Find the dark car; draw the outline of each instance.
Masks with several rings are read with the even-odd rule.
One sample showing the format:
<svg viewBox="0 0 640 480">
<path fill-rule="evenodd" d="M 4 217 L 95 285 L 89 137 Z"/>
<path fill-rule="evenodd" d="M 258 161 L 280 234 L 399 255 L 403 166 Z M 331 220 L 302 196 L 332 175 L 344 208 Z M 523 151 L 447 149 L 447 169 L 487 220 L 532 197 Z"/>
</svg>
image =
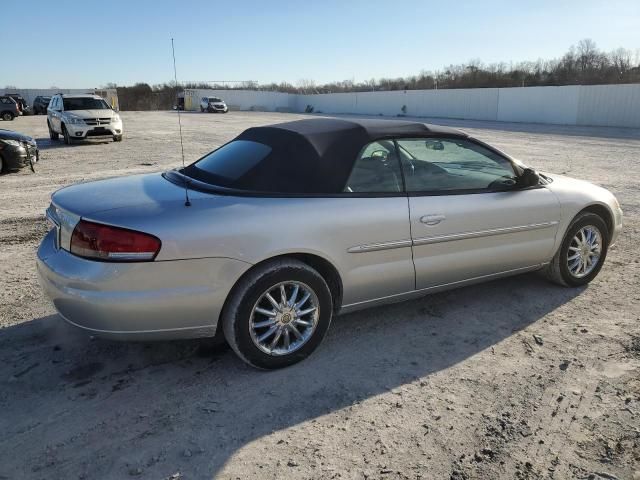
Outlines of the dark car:
<svg viewBox="0 0 640 480">
<path fill-rule="evenodd" d="M 20 94 L 16 93 L 10 93 L 6 95 L 14 99 L 18 106 L 21 115 L 27 115 L 31 114 L 31 109 L 28 105 L 26 101 Z"/>
<path fill-rule="evenodd" d="M 12 121 L 16 117 L 20 115 L 19 107 L 15 100 L 9 96 L 4 96 L 0 96 L 0 118 L 5 121 Z"/>
<path fill-rule="evenodd" d="M 0 172 L 4 173 L 12 170 L 16 170 L 28 165 L 32 165 L 39 160 L 39 152 L 36 142 L 32 137 L 16 132 L 4 129 L 0 129 Z"/>
<path fill-rule="evenodd" d="M 49 96 L 37 96 L 34 101 L 33 106 L 33 115 L 43 114 L 47 114 L 47 110 L 51 97 Z"/>
</svg>

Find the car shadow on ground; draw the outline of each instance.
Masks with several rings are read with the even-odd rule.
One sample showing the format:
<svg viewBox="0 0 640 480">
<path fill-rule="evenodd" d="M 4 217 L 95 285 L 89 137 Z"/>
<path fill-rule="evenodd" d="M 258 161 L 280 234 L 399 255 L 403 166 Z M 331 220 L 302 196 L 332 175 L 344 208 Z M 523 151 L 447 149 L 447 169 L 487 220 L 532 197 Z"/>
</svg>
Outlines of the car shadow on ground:
<svg viewBox="0 0 640 480">
<path fill-rule="evenodd" d="M 79 146 L 96 145 L 101 145 L 114 142 L 111 138 L 95 138 L 79 140 L 75 140 L 69 145 L 65 144 L 62 138 L 56 140 L 52 140 L 48 137 L 35 138 L 37 143 L 39 150 L 47 150 L 63 148 L 71 148 Z"/>
<path fill-rule="evenodd" d="M 0 420 L 2 462 L 0 474 L 13 478 L 121 478 L 133 473 L 142 478 L 165 478 L 179 471 L 186 478 L 213 478 L 233 455 L 254 440 L 340 410 L 406 384 L 450 368 L 540 320 L 550 312 L 579 295 L 584 289 L 568 289 L 549 284 L 534 274 L 435 294 L 413 301 L 363 311 L 335 318 L 324 344 L 307 360 L 290 368 L 270 372 L 258 371 L 244 365 L 229 349 L 202 341 L 154 343 L 122 343 L 93 339 L 65 324 L 56 314 L 0 330 L 0 404 L 3 414 Z"/>
</svg>

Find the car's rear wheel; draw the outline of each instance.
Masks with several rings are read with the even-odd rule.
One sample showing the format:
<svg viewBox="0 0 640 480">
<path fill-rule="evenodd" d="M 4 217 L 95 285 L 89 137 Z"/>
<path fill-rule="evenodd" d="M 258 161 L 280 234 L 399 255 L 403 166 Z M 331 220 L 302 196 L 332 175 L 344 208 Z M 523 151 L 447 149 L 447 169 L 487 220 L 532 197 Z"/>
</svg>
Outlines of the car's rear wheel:
<svg viewBox="0 0 640 480">
<path fill-rule="evenodd" d="M 67 129 L 65 125 L 62 125 L 62 132 L 65 144 L 70 145 L 73 143 L 73 139 L 69 134 Z"/>
<path fill-rule="evenodd" d="M 562 285 L 574 287 L 584 285 L 590 282 L 597 276 L 603 265 L 608 251 L 609 237 L 609 231 L 607 225 L 601 217 L 593 213 L 585 212 L 577 216 L 569 227 L 558 251 L 547 268 L 545 273 L 550 280 Z"/>
<path fill-rule="evenodd" d="M 14 114 L 11 112 L 3 112 L 2 115 L 2 119 L 5 121 L 12 121 L 14 118 Z"/>
<path fill-rule="evenodd" d="M 292 259 L 281 259 L 257 267 L 242 278 L 234 288 L 225 305 L 222 316 L 224 334 L 231 347 L 245 362 L 257 368 L 274 369 L 289 366 L 306 358 L 318 347 L 327 332 L 332 318 L 333 302 L 329 288 L 321 275 L 314 269 L 302 262 Z"/>
<path fill-rule="evenodd" d="M 59 136 L 59 134 L 53 131 L 53 130 L 48 120 L 47 122 L 48 129 L 49 131 L 49 135 L 51 140 L 58 140 Z"/>
</svg>

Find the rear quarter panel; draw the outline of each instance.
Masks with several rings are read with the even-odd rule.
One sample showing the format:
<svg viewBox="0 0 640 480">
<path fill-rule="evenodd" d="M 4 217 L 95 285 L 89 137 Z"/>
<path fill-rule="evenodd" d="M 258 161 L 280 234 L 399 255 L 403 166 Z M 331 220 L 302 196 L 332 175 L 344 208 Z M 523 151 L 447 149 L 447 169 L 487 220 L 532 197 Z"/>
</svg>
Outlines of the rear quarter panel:
<svg viewBox="0 0 640 480">
<path fill-rule="evenodd" d="M 231 258 L 254 264 L 275 256 L 293 253 L 308 253 L 324 258 L 338 270 L 343 284 L 343 305 L 414 290 L 415 278 L 410 245 L 400 248 L 360 253 L 349 253 L 347 249 L 358 245 L 410 240 L 407 197 L 367 198 L 267 198 L 220 196 L 212 195 L 206 198 L 198 197 L 193 199 L 190 208 L 176 202 L 170 209 L 167 205 L 143 205 L 131 208 L 120 208 L 88 215 L 87 219 L 136 229 L 154 234 L 163 241 L 157 261 L 167 260 L 221 257 Z"/>
</svg>

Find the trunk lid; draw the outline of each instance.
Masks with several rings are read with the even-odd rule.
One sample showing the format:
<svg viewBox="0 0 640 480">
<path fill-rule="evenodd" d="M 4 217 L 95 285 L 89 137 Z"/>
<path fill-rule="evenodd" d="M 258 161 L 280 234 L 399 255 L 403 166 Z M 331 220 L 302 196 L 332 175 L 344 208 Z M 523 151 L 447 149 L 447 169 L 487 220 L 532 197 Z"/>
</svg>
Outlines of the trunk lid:
<svg viewBox="0 0 640 480">
<path fill-rule="evenodd" d="M 78 184 L 60 189 L 52 195 L 52 203 L 58 207 L 71 213 L 82 217 L 109 210 L 127 207 L 146 205 L 157 207 L 166 207 L 170 204 L 185 203 L 185 188 L 167 181 L 160 173 L 153 173 L 108 179 Z M 208 194 L 192 191 L 188 192 L 192 199 L 204 197 Z"/>
</svg>

